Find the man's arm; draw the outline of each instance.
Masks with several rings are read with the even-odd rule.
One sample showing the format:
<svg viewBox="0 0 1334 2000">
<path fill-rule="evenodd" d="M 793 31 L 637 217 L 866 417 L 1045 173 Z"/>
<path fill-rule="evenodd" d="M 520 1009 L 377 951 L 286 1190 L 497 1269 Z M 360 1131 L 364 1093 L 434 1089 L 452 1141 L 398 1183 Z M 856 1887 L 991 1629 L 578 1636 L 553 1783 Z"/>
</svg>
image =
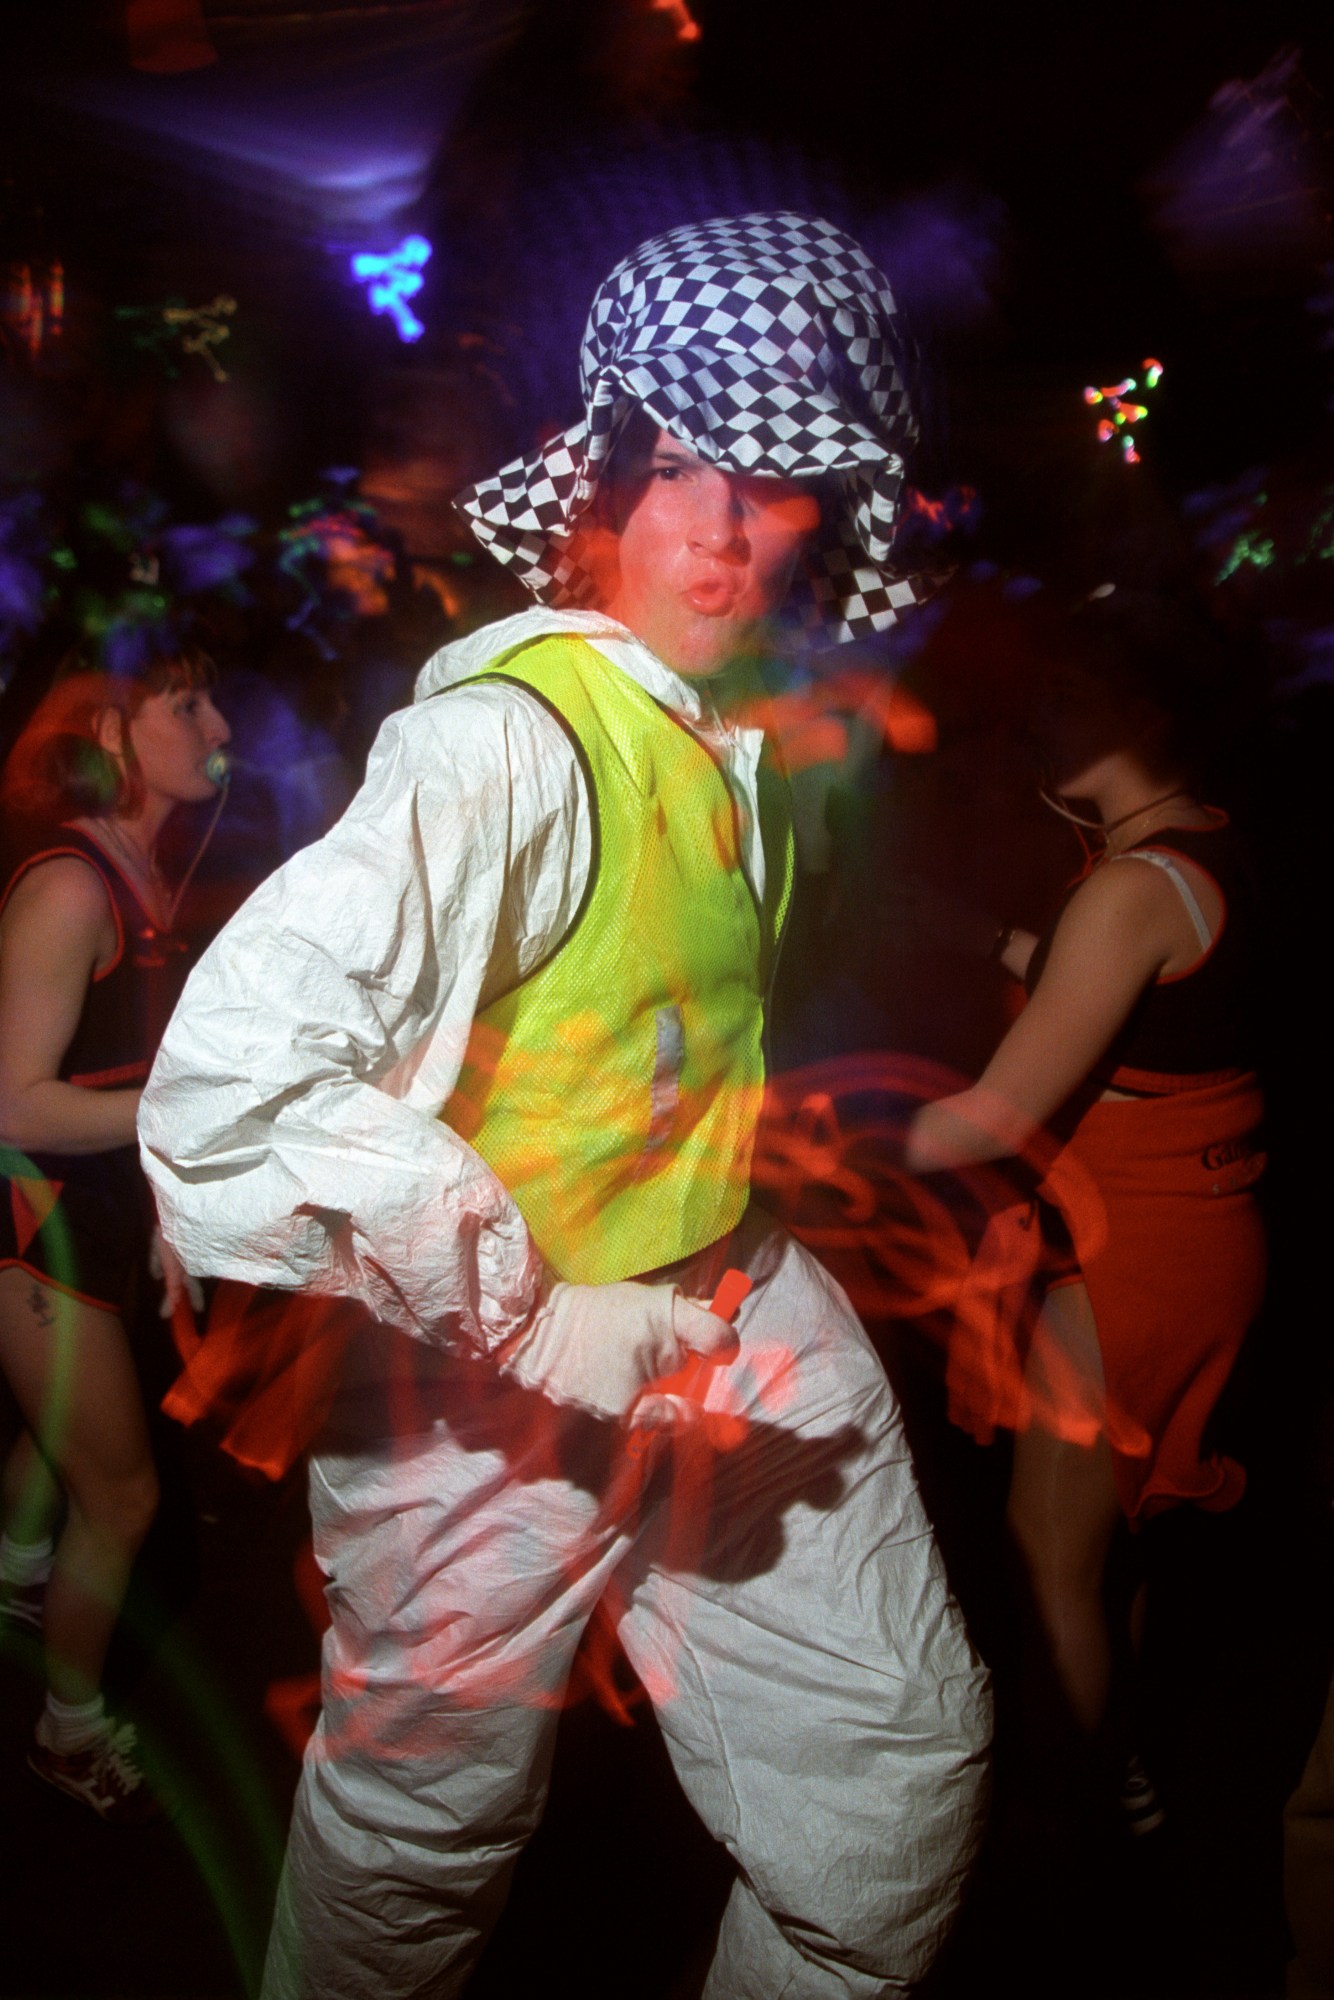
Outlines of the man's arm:
<svg viewBox="0 0 1334 2000">
<path fill-rule="evenodd" d="M 437 1115 L 454 1088 L 475 1012 L 553 949 L 576 912 L 589 867 L 589 811 L 576 758 L 558 723 L 515 689 L 460 689 L 390 718 L 376 743 L 364 787 L 336 828 L 265 882 L 213 944 L 190 979 L 145 1090 L 139 1122 L 143 1154 L 167 1235 L 191 1272 L 359 1298 L 377 1317 L 419 1337 L 491 1351 L 531 1316 L 543 1267 L 516 1206 L 489 1168 Z"/>
</svg>

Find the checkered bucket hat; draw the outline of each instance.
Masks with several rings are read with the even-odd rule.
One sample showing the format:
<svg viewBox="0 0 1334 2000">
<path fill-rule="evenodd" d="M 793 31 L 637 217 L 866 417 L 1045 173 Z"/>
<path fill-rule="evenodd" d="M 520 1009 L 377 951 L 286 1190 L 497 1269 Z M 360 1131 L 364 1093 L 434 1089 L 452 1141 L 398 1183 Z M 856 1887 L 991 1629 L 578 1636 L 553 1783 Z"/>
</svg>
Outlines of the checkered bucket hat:
<svg viewBox="0 0 1334 2000">
<path fill-rule="evenodd" d="M 642 245 L 614 269 L 594 298 L 580 353 L 584 414 L 580 423 L 461 494 L 455 503 L 483 544 L 545 602 L 566 606 L 589 603 L 594 583 L 578 558 L 577 528 L 628 416 L 638 407 L 704 460 L 728 471 L 822 480 L 827 496 L 823 528 L 793 589 L 792 609 L 817 643 L 831 644 L 884 630 L 928 590 L 896 567 L 893 552 L 906 452 L 917 434 L 903 373 L 903 334 L 887 279 L 848 235 L 826 221 L 787 212 L 720 219 L 674 229 Z"/>
</svg>

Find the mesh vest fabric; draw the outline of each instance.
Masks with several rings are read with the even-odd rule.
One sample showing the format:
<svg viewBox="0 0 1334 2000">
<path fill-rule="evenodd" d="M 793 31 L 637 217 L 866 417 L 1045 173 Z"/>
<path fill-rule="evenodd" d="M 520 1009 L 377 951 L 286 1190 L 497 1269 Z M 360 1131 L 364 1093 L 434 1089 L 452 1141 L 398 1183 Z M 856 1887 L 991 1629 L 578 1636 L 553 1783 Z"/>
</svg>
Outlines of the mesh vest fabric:
<svg viewBox="0 0 1334 2000">
<path fill-rule="evenodd" d="M 766 895 L 760 908 L 742 866 L 736 806 L 710 752 L 626 675 L 578 638 L 556 637 L 498 659 L 478 680 L 511 680 L 535 692 L 561 722 L 580 756 L 597 824 L 592 871 L 581 912 L 555 953 L 529 977 L 477 1014 L 455 1091 L 441 1113 L 509 1188 L 549 1268 L 576 1283 L 605 1283 L 653 1269 L 704 1247 L 737 1223 L 748 1199 L 750 1161 L 764 1083 L 762 1040 L 765 991 L 791 887 L 793 860 L 785 781 L 765 760 L 761 763 L 760 815 L 766 862 Z"/>
</svg>

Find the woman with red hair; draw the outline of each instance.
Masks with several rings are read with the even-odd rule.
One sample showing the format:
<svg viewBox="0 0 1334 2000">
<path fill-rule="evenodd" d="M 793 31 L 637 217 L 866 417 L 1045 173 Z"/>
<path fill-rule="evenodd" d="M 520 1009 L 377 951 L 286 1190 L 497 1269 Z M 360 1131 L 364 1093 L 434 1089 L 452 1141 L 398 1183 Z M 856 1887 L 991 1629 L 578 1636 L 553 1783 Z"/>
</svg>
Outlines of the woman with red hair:
<svg viewBox="0 0 1334 2000">
<path fill-rule="evenodd" d="M 172 932 L 176 906 L 156 857 L 160 836 L 176 807 L 215 797 L 222 777 L 215 756 L 230 734 L 211 697 L 212 666 L 192 647 L 152 652 L 134 673 L 65 672 L 10 756 L 1 794 L 7 815 L 23 829 L 28 853 L 7 883 L 0 917 L 0 1364 L 25 1426 L 4 1470 L 6 1532 L 0 1546 L 0 1617 L 43 1636 L 48 1695 L 28 1760 L 37 1774 L 110 1820 L 137 1819 L 152 1809 L 134 1755 L 133 1728 L 112 1726 L 101 1698 L 102 1670 L 135 1555 L 156 1512 L 157 1480 L 125 1324 L 153 1214 L 134 1144 L 139 1092 L 184 976 L 184 942 Z"/>
</svg>

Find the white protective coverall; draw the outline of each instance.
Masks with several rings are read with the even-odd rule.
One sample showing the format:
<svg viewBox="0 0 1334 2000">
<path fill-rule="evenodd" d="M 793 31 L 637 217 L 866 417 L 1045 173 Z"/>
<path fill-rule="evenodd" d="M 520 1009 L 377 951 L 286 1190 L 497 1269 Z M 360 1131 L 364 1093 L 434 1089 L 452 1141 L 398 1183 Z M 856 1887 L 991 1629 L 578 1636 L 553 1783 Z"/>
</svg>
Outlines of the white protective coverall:
<svg viewBox="0 0 1334 2000">
<path fill-rule="evenodd" d="M 416 705 L 383 725 L 362 790 L 335 829 L 263 884 L 203 957 L 165 1038 L 141 1108 L 143 1151 L 168 1234 L 191 1272 L 358 1297 L 378 1322 L 350 1352 L 339 1403 L 310 1464 L 315 1543 L 333 1619 L 324 1647 L 324 1709 L 304 1763 L 266 1977 L 265 2000 L 443 2000 L 462 1991 L 544 1799 L 557 1714 L 579 1637 L 600 1599 L 650 1696 L 685 1792 L 739 1866 L 706 1993 L 714 2000 L 898 1995 L 923 1974 L 950 1923 L 979 1831 L 989 1719 L 988 1689 L 943 1576 L 891 1391 L 844 1294 L 806 1251 L 753 1207 L 720 1256 L 756 1280 L 738 1318 L 739 1358 L 713 1373 L 705 1404 L 745 1416 L 743 1443 L 708 1457 L 660 1442 L 645 1486 L 619 1429 L 531 1392 L 488 1359 L 532 1313 L 542 1266 L 515 1204 L 486 1165 L 437 1116 L 454 1085 L 474 1014 L 547 955 L 576 913 L 591 864 L 590 802 L 563 728 L 527 690 L 493 683 L 426 700 L 526 638 L 576 631 L 691 727 L 717 757 L 737 801 L 752 877 L 762 869 L 755 791 L 760 732 L 713 718 L 698 685 L 678 678 L 621 626 L 598 614 L 534 609 L 450 645 L 420 675 Z M 721 1266 L 708 1252 L 674 1269 L 687 1294 L 709 1296 Z"/>
</svg>

